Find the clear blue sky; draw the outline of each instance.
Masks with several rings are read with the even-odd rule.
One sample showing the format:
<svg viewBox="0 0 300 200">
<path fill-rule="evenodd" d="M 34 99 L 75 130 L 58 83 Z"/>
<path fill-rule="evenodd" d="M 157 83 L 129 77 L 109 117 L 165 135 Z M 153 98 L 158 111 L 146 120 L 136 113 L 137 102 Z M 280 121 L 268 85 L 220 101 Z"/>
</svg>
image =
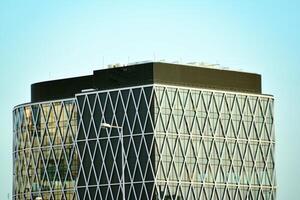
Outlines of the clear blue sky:
<svg viewBox="0 0 300 200">
<path fill-rule="evenodd" d="M 262 74 L 263 82 L 263 92 L 275 95 L 276 129 L 276 157 L 278 185 L 278 199 L 299 199 L 300 161 L 299 157 L 300 147 L 299 117 L 300 79 L 300 14 L 299 9 L 300 3 L 290 1 L 192 1 L 155 1 L 96 1 L 40 1 L 17 1 L 13 0 L 7 1 L 1 0 L 0 5 L 0 87 L 1 91 L 0 102 L 0 128 L 1 132 L 0 149 L 1 168 L 0 173 L 0 199 L 7 199 L 7 194 L 12 192 L 12 109 L 14 105 L 30 101 L 30 84 L 39 81 L 88 74 L 94 69 L 102 68 L 103 64 L 122 63 L 153 59 L 165 59 L 169 61 L 180 60 L 184 62 L 201 61 L 216 63 L 238 69 Z"/>
</svg>

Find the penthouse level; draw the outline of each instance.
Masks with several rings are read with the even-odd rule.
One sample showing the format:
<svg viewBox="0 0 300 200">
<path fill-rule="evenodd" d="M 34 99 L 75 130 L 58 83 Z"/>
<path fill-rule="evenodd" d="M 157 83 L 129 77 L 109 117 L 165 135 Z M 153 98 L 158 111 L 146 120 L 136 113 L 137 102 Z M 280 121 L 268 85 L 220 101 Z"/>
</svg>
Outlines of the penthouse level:
<svg viewBox="0 0 300 200">
<path fill-rule="evenodd" d="M 125 66 L 123 67 L 95 70 L 92 75 L 40 82 L 31 85 L 31 103 L 37 102 L 74 97 L 76 93 L 81 93 L 82 90 L 87 89 L 93 89 L 100 90 L 135 86 L 155 83 L 166 84 L 176 86 L 184 86 L 198 88 L 211 89 L 246 93 L 261 94 L 261 75 L 258 74 L 214 68 L 176 64 L 157 62 L 150 62 L 146 63 Z"/>
</svg>

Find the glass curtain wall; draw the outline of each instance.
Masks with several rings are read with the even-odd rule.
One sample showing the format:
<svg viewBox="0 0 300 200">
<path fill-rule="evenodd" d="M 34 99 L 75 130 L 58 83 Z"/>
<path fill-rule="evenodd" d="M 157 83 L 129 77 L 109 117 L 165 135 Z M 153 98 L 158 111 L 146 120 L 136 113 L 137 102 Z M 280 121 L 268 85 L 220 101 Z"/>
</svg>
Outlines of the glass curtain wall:
<svg viewBox="0 0 300 200">
<path fill-rule="evenodd" d="M 42 199 L 73 199 L 75 183 L 78 172 L 78 156 L 75 147 L 75 140 L 77 128 L 77 108 L 74 100 L 66 100 L 64 101 L 57 101 L 25 105 L 20 106 L 15 108 L 13 112 L 14 128 L 14 149 L 13 153 L 14 165 L 14 172 L 13 176 L 14 186 L 13 190 L 14 194 L 14 199 L 34 199 L 37 197 L 42 197 Z"/>
<path fill-rule="evenodd" d="M 275 141 L 273 111 L 274 100 L 271 96 L 198 89 L 156 84 L 78 94 L 75 99 L 17 106 L 14 110 L 14 199 L 34 199 L 38 197 L 46 199 L 124 199 L 177 199 L 276 199 L 276 187 L 274 157 Z M 100 127 L 103 122 L 119 128 Z M 124 174 L 125 180 L 121 179 Z"/>
<path fill-rule="evenodd" d="M 159 189 L 159 199 L 275 199 L 274 150 L 273 99 L 268 96 L 260 96 L 185 88 L 178 88 L 167 86 L 155 86 L 155 134 L 156 150 L 155 154 L 156 174 L 156 184 Z"/>
</svg>

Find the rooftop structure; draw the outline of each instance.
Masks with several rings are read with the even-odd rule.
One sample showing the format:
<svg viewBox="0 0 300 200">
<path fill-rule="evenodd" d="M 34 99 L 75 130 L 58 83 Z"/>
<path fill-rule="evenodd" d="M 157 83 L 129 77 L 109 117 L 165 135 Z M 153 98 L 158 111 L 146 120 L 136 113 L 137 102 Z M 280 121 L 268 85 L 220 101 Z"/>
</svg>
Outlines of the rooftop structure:
<svg viewBox="0 0 300 200">
<path fill-rule="evenodd" d="M 150 62 L 148 63 L 139 63 L 135 65 L 98 70 L 94 71 L 93 75 L 84 76 L 36 83 L 31 86 L 31 102 L 45 101 L 49 100 L 74 97 L 76 93 L 80 93 L 83 89 L 92 89 L 101 90 L 119 87 L 126 87 L 139 85 L 156 83 L 167 84 L 175 86 L 184 86 L 220 90 L 241 92 L 261 94 L 261 76 L 258 74 L 207 67 L 211 65 L 196 66 L 156 62 Z"/>
</svg>

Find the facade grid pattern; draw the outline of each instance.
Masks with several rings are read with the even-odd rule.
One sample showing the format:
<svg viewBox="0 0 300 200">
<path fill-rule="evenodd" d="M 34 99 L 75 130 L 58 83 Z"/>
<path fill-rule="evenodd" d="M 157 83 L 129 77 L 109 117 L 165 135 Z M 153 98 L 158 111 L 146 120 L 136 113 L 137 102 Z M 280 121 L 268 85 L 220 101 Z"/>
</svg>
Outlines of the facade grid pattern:
<svg viewBox="0 0 300 200">
<path fill-rule="evenodd" d="M 74 99 L 69 100 L 45 102 L 19 106 L 14 109 L 13 114 L 13 119 L 14 123 L 13 130 L 14 135 L 13 146 L 13 199 L 34 199 L 37 197 L 43 197 L 43 199 L 76 199 L 75 187 L 78 170 L 78 154 L 75 145 L 75 140 L 77 132 L 77 112 L 76 103 Z"/>
<path fill-rule="evenodd" d="M 178 199 L 276 199 L 276 188 L 274 154 L 275 143 L 273 109 L 274 100 L 271 96 L 240 93 L 153 84 L 133 87 L 107 90 L 78 94 L 74 99 L 26 105 L 14 108 L 14 199 L 33 199 L 37 196 L 41 196 L 45 199 Z M 100 127 L 103 122 L 123 128 L 121 129 Z M 48 105 L 50 114 L 45 114 L 44 107 Z M 37 141 L 34 139 L 37 134 L 42 134 Z M 124 175 L 122 169 L 122 158 L 124 158 Z M 123 180 L 125 187 L 125 194 L 123 194 Z M 43 151 L 49 148 L 49 154 Z M 42 143 L 46 139 L 49 143 Z M 56 151 L 56 146 L 61 149 Z"/>
</svg>

